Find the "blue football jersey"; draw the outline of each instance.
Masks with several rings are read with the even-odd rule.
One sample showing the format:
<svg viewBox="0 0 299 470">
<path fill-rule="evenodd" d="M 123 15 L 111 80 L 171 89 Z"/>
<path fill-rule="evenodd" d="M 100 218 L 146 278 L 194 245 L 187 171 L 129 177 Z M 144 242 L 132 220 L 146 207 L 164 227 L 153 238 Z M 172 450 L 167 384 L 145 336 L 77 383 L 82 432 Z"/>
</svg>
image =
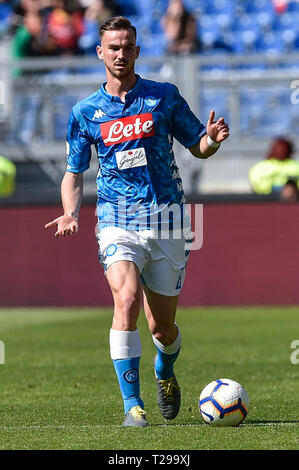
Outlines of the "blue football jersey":
<svg viewBox="0 0 299 470">
<path fill-rule="evenodd" d="M 97 177 L 97 205 L 99 228 L 113 225 L 128 229 L 137 230 L 160 227 L 162 214 L 167 213 L 167 219 L 178 216 L 171 213 L 171 208 L 182 208 L 185 202 L 182 182 L 173 152 L 173 137 L 187 148 L 194 146 L 206 132 L 205 127 L 193 113 L 175 85 L 146 80 L 138 76 L 134 87 L 126 94 L 124 103 L 119 97 L 109 95 L 105 89 L 105 84 L 93 94 L 75 105 L 71 112 L 68 126 L 67 143 L 67 171 L 80 174 L 89 168 L 91 155 L 91 145 L 95 146 L 99 162 L 99 171 Z"/>
</svg>

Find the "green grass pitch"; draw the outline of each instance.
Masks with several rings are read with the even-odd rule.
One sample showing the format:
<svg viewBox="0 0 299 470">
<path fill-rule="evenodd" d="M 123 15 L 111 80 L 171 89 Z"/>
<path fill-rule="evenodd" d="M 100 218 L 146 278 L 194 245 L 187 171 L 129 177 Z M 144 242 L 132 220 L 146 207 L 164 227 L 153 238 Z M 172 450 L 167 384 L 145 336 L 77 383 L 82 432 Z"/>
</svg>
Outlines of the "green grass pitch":
<svg viewBox="0 0 299 470">
<path fill-rule="evenodd" d="M 167 424 L 160 414 L 156 402 L 156 386 L 153 375 L 154 347 L 142 313 L 139 323 L 143 346 L 141 365 L 141 391 L 150 424 L 147 428 L 122 428 L 123 412 L 121 399 L 109 353 L 108 336 L 112 315 L 112 309 L 0 309 L 0 339 L 5 345 L 5 364 L 0 364 L 0 449 L 26 449 L 34 450 L 57 449 L 146 450 L 194 450 L 205 449 L 282 450 L 299 449 L 299 399 L 298 388 L 299 366 L 291 362 L 291 343 L 299 338 L 298 323 L 299 307 L 238 308 L 179 308 L 177 318 L 183 337 L 181 354 L 176 364 L 176 372 L 182 391 L 181 411 L 176 419 Z M 215 378 L 232 378 L 245 386 L 251 399 L 250 411 L 244 423 L 236 428 L 213 428 L 203 422 L 198 411 L 198 398 L 203 387 Z"/>
</svg>

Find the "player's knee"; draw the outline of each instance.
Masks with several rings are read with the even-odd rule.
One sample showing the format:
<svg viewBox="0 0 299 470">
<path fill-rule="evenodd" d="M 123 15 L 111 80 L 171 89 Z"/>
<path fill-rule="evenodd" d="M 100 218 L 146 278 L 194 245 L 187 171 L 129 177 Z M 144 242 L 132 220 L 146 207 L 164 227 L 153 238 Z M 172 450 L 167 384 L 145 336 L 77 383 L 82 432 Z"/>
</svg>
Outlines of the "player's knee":
<svg viewBox="0 0 299 470">
<path fill-rule="evenodd" d="M 125 293 L 120 295 L 118 301 L 118 305 L 119 309 L 125 313 L 129 313 L 134 311 L 139 308 L 140 304 L 140 298 L 138 294 L 133 292 L 131 293 Z"/>
<path fill-rule="evenodd" d="M 156 324 L 152 331 L 152 335 L 160 342 L 165 345 L 168 345 L 172 343 L 174 339 L 175 334 L 174 329 L 174 325 L 172 324 L 161 324 L 163 325 Z"/>
<path fill-rule="evenodd" d="M 138 295 L 133 293 L 126 293 L 118 296 L 115 303 L 114 315 L 113 324 L 117 325 L 117 329 L 126 330 L 131 330 L 136 328 L 136 323 L 138 318 L 140 306 L 140 301 Z"/>
</svg>

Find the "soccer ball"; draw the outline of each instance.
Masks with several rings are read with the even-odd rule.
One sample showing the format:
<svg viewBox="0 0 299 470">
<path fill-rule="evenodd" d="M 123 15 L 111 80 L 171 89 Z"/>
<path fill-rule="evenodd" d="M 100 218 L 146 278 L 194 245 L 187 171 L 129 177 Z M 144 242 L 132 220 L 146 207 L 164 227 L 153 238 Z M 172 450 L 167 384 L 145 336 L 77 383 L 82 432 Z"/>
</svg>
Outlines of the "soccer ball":
<svg viewBox="0 0 299 470">
<path fill-rule="evenodd" d="M 244 420 L 248 413 L 249 409 L 249 397 L 244 387 L 235 381 L 230 379 L 219 379 L 211 382 L 202 390 L 199 400 L 199 410 L 202 417 L 205 422 L 213 426 L 238 426 Z"/>
</svg>

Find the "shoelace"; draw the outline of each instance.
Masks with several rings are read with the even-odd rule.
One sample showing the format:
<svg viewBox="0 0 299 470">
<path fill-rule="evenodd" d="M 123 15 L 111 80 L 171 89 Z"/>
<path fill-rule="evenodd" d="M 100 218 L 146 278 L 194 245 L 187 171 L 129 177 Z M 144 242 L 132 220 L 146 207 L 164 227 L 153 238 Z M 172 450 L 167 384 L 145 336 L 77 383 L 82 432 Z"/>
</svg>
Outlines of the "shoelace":
<svg viewBox="0 0 299 470">
<path fill-rule="evenodd" d="M 131 414 L 134 419 L 139 419 L 146 415 L 146 413 L 141 407 L 137 406 L 135 407 L 133 407 L 130 411 Z"/>
<path fill-rule="evenodd" d="M 171 377 L 171 378 L 164 380 L 159 380 L 159 382 L 162 388 L 163 392 L 165 396 L 166 401 L 172 401 L 173 397 L 173 392 L 176 388 L 176 390 L 180 390 L 180 388 L 176 382 L 175 384 L 174 377 Z"/>
</svg>

